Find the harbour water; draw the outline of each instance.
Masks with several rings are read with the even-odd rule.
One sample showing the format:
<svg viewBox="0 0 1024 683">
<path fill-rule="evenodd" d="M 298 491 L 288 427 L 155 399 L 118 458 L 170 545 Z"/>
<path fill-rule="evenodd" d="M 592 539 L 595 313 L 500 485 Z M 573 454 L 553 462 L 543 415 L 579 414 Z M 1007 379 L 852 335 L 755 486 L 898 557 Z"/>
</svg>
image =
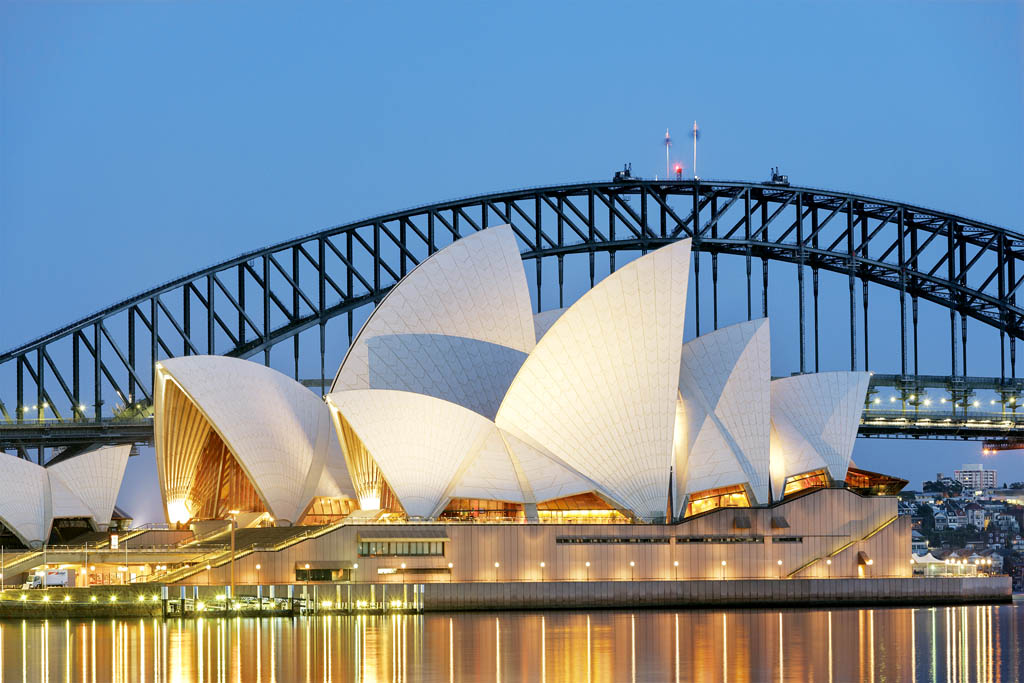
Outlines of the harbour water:
<svg viewBox="0 0 1024 683">
<path fill-rule="evenodd" d="M 0 620 L 0 683 L 64 681 L 137 682 L 448 681 L 852 681 L 1010 681 L 1024 678 L 1024 602 L 1015 604 L 927 608 L 662 611 L 525 612 L 208 619 Z"/>
</svg>

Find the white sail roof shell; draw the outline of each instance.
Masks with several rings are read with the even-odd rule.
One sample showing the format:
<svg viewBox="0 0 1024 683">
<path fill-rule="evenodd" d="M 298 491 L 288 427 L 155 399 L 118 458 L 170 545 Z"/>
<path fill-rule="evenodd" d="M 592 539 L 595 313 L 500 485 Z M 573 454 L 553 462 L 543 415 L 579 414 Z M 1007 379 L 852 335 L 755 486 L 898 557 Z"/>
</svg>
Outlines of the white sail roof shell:
<svg viewBox="0 0 1024 683">
<path fill-rule="evenodd" d="M 514 233 L 509 226 L 498 226 L 467 235 L 432 255 L 400 280 L 374 310 L 353 341 L 337 373 L 331 391 L 362 389 L 413 389 L 462 405 L 492 418 L 500 400 L 526 355 L 536 343 L 529 291 Z M 410 374 L 424 380 L 414 387 L 409 380 L 397 381 Z M 475 381 L 455 381 L 462 375 L 470 375 Z M 460 340 L 474 340 L 488 344 L 472 344 Z M 382 341 L 374 338 L 400 336 Z M 455 346 L 460 352 L 445 352 Z"/>
<path fill-rule="evenodd" d="M 428 395 L 464 406 L 492 420 L 508 387 L 527 356 L 524 352 L 505 346 L 470 338 L 436 334 L 391 334 L 370 338 L 366 343 L 369 360 L 370 388 L 400 390 Z"/>
<path fill-rule="evenodd" d="M 533 318 L 536 338 L 538 342 L 544 335 L 568 308 L 551 309 L 535 314 Z"/>
<path fill-rule="evenodd" d="M 515 464 L 522 480 L 529 489 L 526 495 L 528 502 L 538 503 L 587 492 L 601 490 L 597 484 L 554 458 L 550 453 L 546 452 L 540 447 L 522 440 L 510 433 L 501 430 L 502 436 L 512 460 Z"/>
<path fill-rule="evenodd" d="M 175 381 L 200 410 L 240 464 L 272 516 L 281 521 L 296 523 L 320 486 L 325 466 L 330 462 L 332 471 L 343 471 L 344 461 L 327 406 L 310 390 L 282 373 L 254 362 L 224 356 L 187 356 L 161 361 L 161 373 Z M 344 495 L 356 497 L 349 478 L 334 476 L 335 482 Z M 156 400 L 157 422 L 161 420 L 161 386 L 159 382 Z M 157 440 L 158 469 L 166 456 Z"/>
<path fill-rule="evenodd" d="M 367 389 L 333 392 L 327 396 L 328 403 L 339 410 L 366 447 L 409 516 L 426 518 L 438 515 L 450 494 L 450 489 L 456 477 L 481 447 L 493 430 L 493 423 L 475 412 L 456 404 L 424 395 L 401 391 Z"/>
<path fill-rule="evenodd" d="M 66 518 L 93 518 L 93 513 L 82 499 L 59 477 L 51 473 L 48 477 L 51 501 L 51 519 Z"/>
<path fill-rule="evenodd" d="M 593 287 L 556 320 L 521 367 L 498 412 L 496 422 L 504 430 L 542 446 L 562 462 L 596 482 L 608 495 L 644 519 L 664 518 L 667 509 L 678 376 L 689 269 L 689 240 L 682 240 L 634 260 Z"/>
<path fill-rule="evenodd" d="M 48 476 L 45 468 L 17 457 L 0 454 L 0 481 L 3 481 L 7 491 L 5 495 L 0 496 L 0 521 L 26 544 L 31 547 L 37 547 L 45 542 L 49 534 L 51 518 L 51 496 Z"/>
<path fill-rule="evenodd" d="M 416 517 L 437 517 L 452 498 L 495 500 L 517 503 L 533 503 L 598 489 L 597 484 L 570 470 L 549 455 L 501 430 L 490 420 L 457 404 L 421 394 L 388 390 L 354 390 L 329 393 L 327 402 L 340 412 L 364 444 L 407 513 Z"/>
<path fill-rule="evenodd" d="M 771 416 L 773 428 L 773 441 L 772 458 L 781 464 L 773 464 L 773 486 L 777 497 L 781 497 L 785 478 L 817 469 L 826 468 L 834 481 L 845 481 L 870 379 L 870 373 L 839 371 L 806 374 L 777 379 L 771 382 Z"/>
<path fill-rule="evenodd" d="M 98 525 L 105 527 L 110 521 L 127 464 L 131 449 L 130 445 L 103 447 L 81 454 L 62 462 L 47 467 L 51 480 L 58 479 L 76 494 Z M 54 517 L 61 516 L 57 513 L 58 499 L 54 496 Z"/>
<path fill-rule="evenodd" d="M 681 506 L 687 494 L 736 484 L 748 484 L 757 503 L 769 503 L 770 427 L 770 336 L 768 320 L 763 318 L 729 326 L 696 338 L 682 346 L 679 376 L 679 389 L 683 419 L 682 447 L 676 453 L 677 500 Z"/>
</svg>

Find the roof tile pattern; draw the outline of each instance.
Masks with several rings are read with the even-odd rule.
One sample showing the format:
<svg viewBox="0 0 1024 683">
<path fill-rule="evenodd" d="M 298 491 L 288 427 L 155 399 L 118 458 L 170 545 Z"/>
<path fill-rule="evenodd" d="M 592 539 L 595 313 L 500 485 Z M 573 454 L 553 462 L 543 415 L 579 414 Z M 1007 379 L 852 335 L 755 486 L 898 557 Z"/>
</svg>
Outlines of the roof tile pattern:
<svg viewBox="0 0 1024 683">
<path fill-rule="evenodd" d="M 515 465 L 510 457 L 504 439 L 496 427 L 491 430 L 478 453 L 473 458 L 453 488 L 451 497 L 496 500 L 518 503 L 533 502 L 532 492 L 528 491 L 524 492 Z"/>
<path fill-rule="evenodd" d="M 373 337 L 367 341 L 369 360 L 369 388 L 402 390 L 429 395 L 464 406 L 490 419 L 494 418 L 504 394 L 528 354 L 510 347 L 469 338 L 437 334 L 396 334 Z"/>
<path fill-rule="evenodd" d="M 52 465 L 48 469 L 51 480 L 59 479 L 78 496 L 98 525 L 105 526 L 110 521 L 131 450 L 131 445 L 120 445 L 101 448 L 76 456 L 68 460 Z M 56 509 L 56 496 L 53 503 Z M 58 516 L 55 510 L 54 516 Z"/>
<path fill-rule="evenodd" d="M 536 338 L 538 342 L 543 336 L 557 320 L 569 308 L 559 308 L 540 312 L 533 316 Z"/>
<path fill-rule="evenodd" d="M 486 229 L 462 238 L 432 255 L 397 283 L 372 313 L 352 343 L 330 390 L 374 389 L 402 389 L 384 382 L 396 372 L 371 372 L 370 340 L 386 335 L 447 335 L 486 342 L 526 354 L 534 347 L 535 335 L 529 292 L 514 233 L 509 226 Z M 508 354 L 484 353 L 481 346 L 476 358 L 437 353 L 411 358 L 411 349 L 402 350 L 403 344 L 392 342 L 389 358 L 405 353 L 405 360 L 414 366 L 435 365 L 424 370 L 423 378 L 454 375 L 481 363 L 494 365 L 495 383 L 481 388 L 486 395 L 499 399 L 507 386 L 504 377 L 513 377 L 523 357 Z M 456 389 L 464 384 L 437 390 L 445 397 L 486 415 L 495 399 L 482 400 L 474 391 L 463 397 Z M 477 367 L 472 373 L 480 380 L 488 380 L 487 368 Z M 393 369 L 401 370 L 403 365 L 395 363 Z M 439 342 L 433 340 L 435 351 Z M 418 341 L 410 337 L 406 342 Z"/>
<path fill-rule="evenodd" d="M 493 430 L 493 423 L 477 413 L 456 404 L 420 394 L 390 390 L 365 389 L 333 392 L 328 396 L 328 401 L 340 411 L 369 451 L 409 516 L 426 518 L 438 514 L 450 495 L 451 485 L 459 473 L 467 467 Z"/>
<path fill-rule="evenodd" d="M 664 517 L 667 506 L 677 382 L 689 267 L 689 240 L 669 245 L 632 261 L 587 292 L 553 324 L 519 370 L 495 418 L 500 428 L 538 443 L 576 471 L 584 472 L 613 498 L 645 519 Z"/>
<path fill-rule="evenodd" d="M 736 484 L 748 484 L 758 503 L 769 503 L 770 355 L 770 335 L 768 319 L 759 319 L 725 327 L 695 339 L 682 346 L 679 380 L 679 390 L 684 418 L 685 447 L 677 451 L 677 499 L 681 505 L 686 494 Z"/>
<path fill-rule="evenodd" d="M 49 479 L 51 502 L 51 515 L 53 519 L 62 518 L 91 518 L 93 514 L 80 497 L 57 476 L 50 472 Z"/>
<path fill-rule="evenodd" d="M 270 513 L 279 520 L 295 523 L 318 488 L 327 459 L 332 459 L 332 470 L 341 471 L 344 462 L 327 407 L 319 397 L 304 386 L 283 374 L 259 364 L 234 358 L 217 356 L 186 356 L 162 361 L 163 372 L 171 376 L 201 410 L 243 468 Z M 355 496 L 350 480 L 335 478 L 337 486 L 348 495 Z M 162 453 L 158 441 L 158 461 L 174 455 Z"/>
<path fill-rule="evenodd" d="M 49 533 L 51 509 L 50 488 L 46 469 L 23 459 L 11 456 L 0 456 L 0 481 L 4 482 L 7 491 L 17 491 L 18 495 L 0 495 L 0 520 L 27 545 L 34 546 L 41 545 L 46 539 Z"/>
<path fill-rule="evenodd" d="M 773 464 L 773 487 L 779 498 L 785 478 L 813 470 L 827 467 L 832 480 L 843 481 L 846 477 L 870 379 L 869 372 L 847 372 L 814 373 L 777 379 L 771 382 L 771 417 L 774 430 L 772 458 L 781 464 Z"/>
</svg>

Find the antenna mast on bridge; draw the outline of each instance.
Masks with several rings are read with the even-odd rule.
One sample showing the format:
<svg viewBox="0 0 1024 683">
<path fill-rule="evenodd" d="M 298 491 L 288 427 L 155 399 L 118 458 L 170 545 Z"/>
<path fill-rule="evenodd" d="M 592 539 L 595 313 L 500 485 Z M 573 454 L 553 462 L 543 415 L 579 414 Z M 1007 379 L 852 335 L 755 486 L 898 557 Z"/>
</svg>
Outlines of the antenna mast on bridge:
<svg viewBox="0 0 1024 683">
<path fill-rule="evenodd" d="M 699 138 L 700 132 L 696 121 L 695 119 L 691 133 L 691 137 L 693 138 L 693 176 L 695 180 L 698 179 L 697 172 L 697 141 Z"/>
<path fill-rule="evenodd" d="M 670 166 L 670 149 L 672 142 L 669 134 L 669 130 L 667 127 L 664 142 L 666 154 L 666 179 L 669 179 L 671 177 Z"/>
</svg>

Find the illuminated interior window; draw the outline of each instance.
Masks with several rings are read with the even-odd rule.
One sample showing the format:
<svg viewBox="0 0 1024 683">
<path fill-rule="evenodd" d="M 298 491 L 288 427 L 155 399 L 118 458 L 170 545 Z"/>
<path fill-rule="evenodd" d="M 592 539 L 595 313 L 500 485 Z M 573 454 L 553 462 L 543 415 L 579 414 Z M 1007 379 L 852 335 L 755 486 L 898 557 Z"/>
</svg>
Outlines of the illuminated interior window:
<svg viewBox="0 0 1024 683">
<path fill-rule="evenodd" d="M 255 489 L 229 449 L 214 431 L 210 429 L 206 443 L 200 456 L 199 463 L 189 498 L 192 502 L 191 509 L 195 511 L 193 517 L 197 519 L 222 519 L 228 517 L 228 510 L 237 510 L 241 512 L 265 512 L 266 509 Z"/>
<path fill-rule="evenodd" d="M 346 498 L 322 497 L 315 497 L 307 508 L 300 520 L 300 526 L 318 526 L 336 523 L 353 512 L 356 507 L 356 501 Z"/>
<path fill-rule="evenodd" d="M 863 494 L 884 495 L 896 495 L 908 484 L 907 480 L 861 469 L 850 467 L 847 473 L 846 481 L 847 487 Z"/>
<path fill-rule="evenodd" d="M 708 512 L 715 509 L 725 507 L 749 507 L 749 500 L 743 485 L 735 485 L 726 487 L 705 490 L 691 494 L 686 511 L 685 516 L 689 517 Z"/>
<path fill-rule="evenodd" d="M 525 521 L 525 513 L 522 504 L 501 501 L 460 498 L 452 498 L 441 515 L 441 519 L 467 521 Z"/>
<path fill-rule="evenodd" d="M 821 469 L 790 477 L 786 482 L 783 493 L 783 497 L 788 497 L 798 494 L 802 492 L 821 488 L 825 488 L 829 486 L 829 478 L 825 469 Z"/>
<path fill-rule="evenodd" d="M 185 523 L 191 520 L 224 519 L 230 509 L 245 512 L 266 512 L 265 507 L 245 473 L 229 449 L 197 406 L 177 384 L 168 378 L 164 395 L 165 412 L 167 416 L 162 425 L 165 456 L 163 460 L 163 481 L 166 488 L 168 514 L 172 523 Z"/>
<path fill-rule="evenodd" d="M 543 523 L 628 523 L 630 519 L 599 496 L 591 492 L 588 492 L 543 502 L 537 504 L 539 521 Z"/>
</svg>

